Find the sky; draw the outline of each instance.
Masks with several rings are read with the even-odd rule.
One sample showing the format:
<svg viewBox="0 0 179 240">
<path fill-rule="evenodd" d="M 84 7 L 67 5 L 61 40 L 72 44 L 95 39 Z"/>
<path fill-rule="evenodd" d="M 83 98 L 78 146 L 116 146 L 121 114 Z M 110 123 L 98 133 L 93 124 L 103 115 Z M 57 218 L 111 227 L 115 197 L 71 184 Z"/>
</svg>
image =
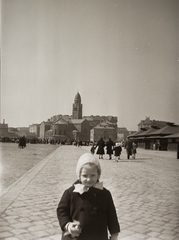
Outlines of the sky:
<svg viewBox="0 0 179 240">
<path fill-rule="evenodd" d="M 81 96 L 84 116 L 97 115 L 105 116 L 112 115 L 118 117 L 118 127 L 125 127 L 130 131 L 138 129 L 139 122 L 149 116 L 151 120 L 169 121 L 179 124 L 179 13 L 179 0 L 25 0 L 1 0 L 1 114 L 0 118 L 1 124 L 5 120 L 9 127 L 27 127 L 34 123 L 40 123 L 58 114 L 72 115 L 72 106 L 77 91 Z"/>
</svg>

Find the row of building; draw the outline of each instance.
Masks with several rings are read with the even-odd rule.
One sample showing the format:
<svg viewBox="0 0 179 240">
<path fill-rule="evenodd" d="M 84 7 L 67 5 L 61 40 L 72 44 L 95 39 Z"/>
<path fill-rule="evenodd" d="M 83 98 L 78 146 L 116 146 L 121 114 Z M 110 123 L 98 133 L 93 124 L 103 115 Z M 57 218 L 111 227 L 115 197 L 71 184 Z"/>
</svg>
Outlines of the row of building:
<svg viewBox="0 0 179 240">
<path fill-rule="evenodd" d="M 162 150 L 177 151 L 179 148 L 179 125 L 169 122 L 152 120 L 151 121 L 149 117 L 146 117 L 146 119 L 141 121 L 138 125 L 138 131 L 128 136 L 131 140 L 137 142 L 137 143 L 140 148 L 149 149 Z"/>
<path fill-rule="evenodd" d="M 133 141 L 137 142 L 139 147 L 147 149 L 153 149 L 158 148 L 161 150 L 176 150 L 178 145 L 179 140 L 178 136 L 179 132 L 179 126 L 173 123 L 164 121 L 150 120 L 150 117 L 146 117 L 146 119 L 139 122 L 138 127 L 138 131 L 129 131 L 124 127 L 122 128 L 118 127 L 118 120 L 116 116 L 83 116 L 83 106 L 81 102 L 81 97 L 78 92 L 75 96 L 73 105 L 72 106 L 72 115 L 61 115 L 61 114 L 51 117 L 46 121 L 44 121 L 38 124 L 33 124 L 26 128 L 9 128 L 7 123 L 0 124 L 0 138 L 17 138 L 23 135 L 28 139 L 39 139 L 43 142 L 44 141 L 62 142 L 63 141 L 77 141 L 94 142 L 98 141 L 102 137 L 106 141 L 110 138 L 114 141 L 125 141 L 128 135 Z"/>
<path fill-rule="evenodd" d="M 117 124 L 118 120 L 116 116 L 83 116 L 83 106 L 81 102 L 81 97 L 79 91 L 75 96 L 73 105 L 72 106 L 72 115 L 61 115 L 61 114 L 51 117 L 46 121 L 30 125 L 28 129 L 26 128 L 17 128 L 19 129 L 12 128 L 8 128 L 7 124 L 4 123 L 0 125 L 0 137 L 10 135 L 16 134 L 17 135 L 24 135 L 28 138 L 37 138 L 43 141 L 45 140 L 57 142 L 68 141 L 89 141 L 93 142 L 98 141 L 102 136 L 105 141 L 110 138 L 114 141 L 121 141 L 125 139 L 131 133 L 125 128 L 119 128 Z"/>
</svg>

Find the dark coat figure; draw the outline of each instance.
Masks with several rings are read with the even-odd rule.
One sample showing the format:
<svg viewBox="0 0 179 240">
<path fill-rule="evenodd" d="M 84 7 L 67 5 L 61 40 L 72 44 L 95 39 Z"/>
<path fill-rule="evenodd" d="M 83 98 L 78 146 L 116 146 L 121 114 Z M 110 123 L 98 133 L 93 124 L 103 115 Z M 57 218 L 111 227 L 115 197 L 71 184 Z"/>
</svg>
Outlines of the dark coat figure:
<svg viewBox="0 0 179 240">
<path fill-rule="evenodd" d="M 106 145 L 107 151 L 108 156 L 109 154 L 109 159 L 111 159 L 111 155 L 113 154 L 113 148 L 114 144 L 112 140 L 111 139 L 110 137 L 109 140 Z"/>
<path fill-rule="evenodd" d="M 112 197 L 110 192 L 105 188 L 102 190 L 92 187 L 86 192 L 82 194 L 82 195 L 76 192 L 72 192 L 74 191 L 74 185 L 65 191 L 59 203 L 57 210 L 57 214 L 62 231 L 63 231 L 62 236 L 62 240 L 70 240 L 72 239 L 70 235 L 64 236 L 64 228 L 67 223 L 75 220 L 80 222 L 80 225 L 82 230 L 79 236 L 74 239 L 81 240 L 108 240 L 107 228 L 111 234 L 115 233 L 120 231 L 120 227 L 118 221 L 116 212 Z"/>
<path fill-rule="evenodd" d="M 83 145 L 81 140 L 79 140 L 78 143 L 78 147 L 82 146 Z"/>
<path fill-rule="evenodd" d="M 105 152 L 104 151 L 105 143 L 102 137 L 97 143 L 97 147 L 98 147 L 96 154 L 100 155 L 99 156 L 99 160 L 100 158 L 103 159 L 103 155 Z"/>
<path fill-rule="evenodd" d="M 25 148 L 26 146 L 26 140 L 25 136 L 21 136 L 23 137 L 20 137 L 19 142 L 19 148 Z"/>
<path fill-rule="evenodd" d="M 127 139 L 125 143 L 125 146 L 127 155 L 127 159 L 129 159 L 132 154 L 132 141 L 129 139 Z"/>
<path fill-rule="evenodd" d="M 90 149 L 91 154 L 94 154 L 95 152 L 96 146 L 93 144 Z"/>
<path fill-rule="evenodd" d="M 115 160 L 118 161 L 116 160 L 120 159 L 121 151 L 122 153 L 122 148 L 120 144 L 120 143 L 117 142 L 114 147 L 114 152 Z"/>
</svg>

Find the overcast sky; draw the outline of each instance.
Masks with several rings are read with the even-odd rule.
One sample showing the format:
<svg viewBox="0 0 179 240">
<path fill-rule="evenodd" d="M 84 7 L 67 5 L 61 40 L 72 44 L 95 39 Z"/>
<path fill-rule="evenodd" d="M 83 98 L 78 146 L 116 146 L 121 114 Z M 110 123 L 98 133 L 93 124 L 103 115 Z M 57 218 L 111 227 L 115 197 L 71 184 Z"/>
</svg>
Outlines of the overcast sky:
<svg viewBox="0 0 179 240">
<path fill-rule="evenodd" d="M 1 124 L 5 120 L 9 127 L 27 127 L 33 123 L 40 123 L 55 115 L 62 114 L 72 115 L 72 106 L 77 90 L 80 94 L 83 106 L 83 115 L 112 115 L 118 117 L 118 127 L 125 127 L 129 130 L 137 130 L 137 124 L 148 116 L 152 119 L 179 123 L 179 23 L 178 19 L 179 5 L 179 0 L 24 0 L 2 0 L 1 11 L 2 56 L 1 69 Z"/>
</svg>

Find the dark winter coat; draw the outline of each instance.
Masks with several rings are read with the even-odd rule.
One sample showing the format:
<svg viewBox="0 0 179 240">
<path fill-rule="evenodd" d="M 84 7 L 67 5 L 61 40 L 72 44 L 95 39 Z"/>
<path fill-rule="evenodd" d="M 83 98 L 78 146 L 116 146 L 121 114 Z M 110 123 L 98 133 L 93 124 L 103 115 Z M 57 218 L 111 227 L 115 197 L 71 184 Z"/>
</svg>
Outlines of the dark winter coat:
<svg viewBox="0 0 179 240">
<path fill-rule="evenodd" d="M 112 153 L 113 155 L 113 148 L 114 144 L 112 140 L 109 140 L 106 145 L 107 150 L 107 154 L 111 155 Z"/>
<path fill-rule="evenodd" d="M 96 147 L 94 146 L 92 146 L 90 150 L 93 155 L 95 152 Z"/>
<path fill-rule="evenodd" d="M 120 146 L 115 146 L 114 149 L 114 156 L 116 156 L 116 157 L 121 155 L 122 147 Z"/>
<path fill-rule="evenodd" d="M 120 227 L 119 225 L 115 208 L 111 194 L 107 189 L 103 188 L 103 190 L 97 189 L 98 188 L 91 187 L 88 192 L 84 192 L 82 195 L 76 192 L 72 192 L 74 191 L 74 185 L 65 191 L 59 203 L 57 210 L 57 214 L 62 231 L 63 231 L 65 226 L 68 222 L 72 222 L 75 220 L 79 221 L 82 229 L 80 236 L 74 239 L 81 240 L 108 240 L 107 228 L 111 234 L 114 233 L 120 232 Z M 64 231 L 62 236 L 62 240 L 69 240 L 71 239 L 70 235 L 64 236 Z"/>
<path fill-rule="evenodd" d="M 132 141 L 129 139 L 127 139 L 125 145 L 126 151 L 128 155 L 132 155 Z"/>
<path fill-rule="evenodd" d="M 104 150 L 105 144 L 104 140 L 101 138 L 98 142 L 97 144 L 98 148 L 96 154 L 101 155 L 105 154 Z"/>
</svg>

